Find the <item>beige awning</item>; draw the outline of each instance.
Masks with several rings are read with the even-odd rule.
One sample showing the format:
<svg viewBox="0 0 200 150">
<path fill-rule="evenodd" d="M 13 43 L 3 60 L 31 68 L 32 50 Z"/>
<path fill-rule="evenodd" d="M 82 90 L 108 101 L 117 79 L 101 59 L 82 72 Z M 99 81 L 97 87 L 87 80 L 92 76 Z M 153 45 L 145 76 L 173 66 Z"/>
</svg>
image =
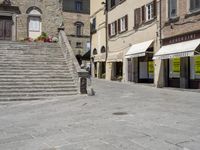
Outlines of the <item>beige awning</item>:
<svg viewBox="0 0 200 150">
<path fill-rule="evenodd" d="M 140 43 L 132 45 L 130 49 L 128 51 L 125 56 L 125 58 L 129 58 L 140 57 L 147 55 L 146 54 L 147 49 L 151 46 L 154 40 L 149 40 L 151 41 L 147 41 Z"/>
<path fill-rule="evenodd" d="M 108 53 L 108 57 L 107 62 L 122 62 L 123 60 L 123 52 L 116 52 L 114 53 Z"/>
<path fill-rule="evenodd" d="M 197 53 L 200 43 L 200 39 L 196 39 L 198 40 L 194 40 L 178 43 L 169 45 L 161 47 L 161 49 L 154 55 L 153 59 L 168 59 L 178 57 L 186 57 L 193 56 L 198 53 L 198 51 Z"/>
</svg>

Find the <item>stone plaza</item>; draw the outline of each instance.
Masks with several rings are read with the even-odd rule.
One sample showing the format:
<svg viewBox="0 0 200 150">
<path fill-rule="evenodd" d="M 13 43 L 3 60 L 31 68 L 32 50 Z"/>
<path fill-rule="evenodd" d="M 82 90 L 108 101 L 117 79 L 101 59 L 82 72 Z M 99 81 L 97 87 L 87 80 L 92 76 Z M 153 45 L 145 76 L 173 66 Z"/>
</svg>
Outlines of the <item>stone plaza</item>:
<svg viewBox="0 0 200 150">
<path fill-rule="evenodd" d="M 54 97 L 41 101 L 24 101 L 0 102 L 0 150 L 199 150 L 200 148 L 200 106 L 199 91 L 183 91 L 171 88 L 157 89 L 150 85 L 123 83 L 100 80 L 93 80 L 92 84 L 96 93 L 95 96 L 73 96 L 58 98 Z"/>
</svg>

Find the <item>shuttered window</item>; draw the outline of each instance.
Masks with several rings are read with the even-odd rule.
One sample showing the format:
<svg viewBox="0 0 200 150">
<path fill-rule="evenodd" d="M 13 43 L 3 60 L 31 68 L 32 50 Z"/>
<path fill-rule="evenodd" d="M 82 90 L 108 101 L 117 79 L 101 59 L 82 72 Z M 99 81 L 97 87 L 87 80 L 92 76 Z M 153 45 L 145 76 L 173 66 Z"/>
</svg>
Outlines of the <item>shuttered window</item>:
<svg viewBox="0 0 200 150">
<path fill-rule="evenodd" d="M 137 28 L 138 28 L 141 22 L 141 17 L 140 13 L 141 15 L 140 8 L 138 8 L 134 10 L 134 27 Z"/>
<path fill-rule="evenodd" d="M 123 32 L 127 30 L 128 30 L 128 15 L 127 15 L 123 17 L 118 20 L 118 30 L 119 32 Z"/>
<path fill-rule="evenodd" d="M 108 25 L 109 35 L 111 37 L 116 35 L 117 33 L 117 21 L 114 22 Z"/>
</svg>

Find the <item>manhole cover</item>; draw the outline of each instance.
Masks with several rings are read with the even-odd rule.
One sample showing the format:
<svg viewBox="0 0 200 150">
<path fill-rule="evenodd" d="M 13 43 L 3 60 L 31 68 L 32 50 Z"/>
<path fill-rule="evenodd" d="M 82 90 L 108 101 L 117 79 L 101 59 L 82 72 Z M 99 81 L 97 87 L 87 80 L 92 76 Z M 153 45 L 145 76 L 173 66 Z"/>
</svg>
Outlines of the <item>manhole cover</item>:
<svg viewBox="0 0 200 150">
<path fill-rule="evenodd" d="M 117 112 L 113 113 L 113 115 L 127 115 L 129 113 L 125 112 Z"/>
</svg>

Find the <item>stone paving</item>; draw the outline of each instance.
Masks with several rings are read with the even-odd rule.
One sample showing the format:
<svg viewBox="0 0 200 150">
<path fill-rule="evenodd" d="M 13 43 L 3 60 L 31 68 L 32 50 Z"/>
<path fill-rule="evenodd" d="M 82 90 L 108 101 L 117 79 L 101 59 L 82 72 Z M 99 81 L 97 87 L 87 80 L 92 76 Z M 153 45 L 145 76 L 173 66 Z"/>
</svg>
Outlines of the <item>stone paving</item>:
<svg viewBox="0 0 200 150">
<path fill-rule="evenodd" d="M 150 86 L 135 84 L 125 84 L 101 80 L 93 80 L 93 86 L 96 92 L 96 96 L 74 96 L 56 99 L 51 99 L 43 101 L 0 102 L 0 150 L 200 150 L 200 93 L 170 89 L 157 89 Z"/>
</svg>

